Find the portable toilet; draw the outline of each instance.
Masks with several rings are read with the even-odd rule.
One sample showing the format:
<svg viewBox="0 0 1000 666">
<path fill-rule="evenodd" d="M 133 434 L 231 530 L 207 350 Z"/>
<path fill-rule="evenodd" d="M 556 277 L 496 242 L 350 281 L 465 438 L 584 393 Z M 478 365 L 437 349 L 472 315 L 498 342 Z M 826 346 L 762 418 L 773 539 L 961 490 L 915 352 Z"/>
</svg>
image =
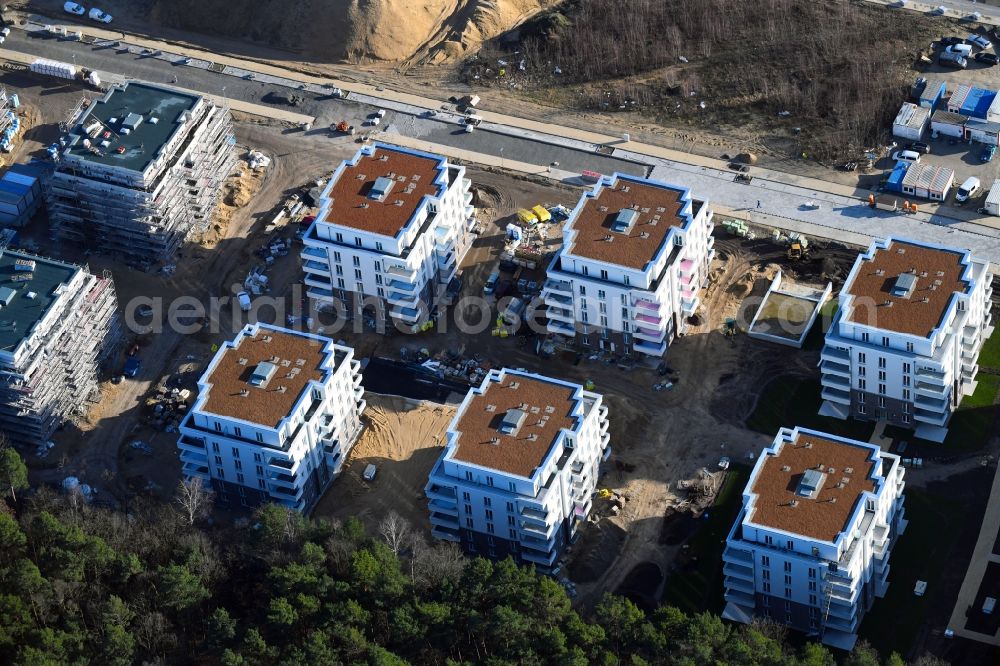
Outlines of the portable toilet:
<svg viewBox="0 0 1000 666">
<path fill-rule="evenodd" d="M 551 215 L 548 210 L 541 205 L 535 205 L 531 210 L 535 215 L 537 217 L 538 221 L 543 223 L 551 220 Z"/>
<path fill-rule="evenodd" d="M 524 209 L 519 209 L 517 212 L 517 216 L 520 222 L 524 224 L 534 224 L 538 222 L 537 216 L 531 211 Z"/>
</svg>

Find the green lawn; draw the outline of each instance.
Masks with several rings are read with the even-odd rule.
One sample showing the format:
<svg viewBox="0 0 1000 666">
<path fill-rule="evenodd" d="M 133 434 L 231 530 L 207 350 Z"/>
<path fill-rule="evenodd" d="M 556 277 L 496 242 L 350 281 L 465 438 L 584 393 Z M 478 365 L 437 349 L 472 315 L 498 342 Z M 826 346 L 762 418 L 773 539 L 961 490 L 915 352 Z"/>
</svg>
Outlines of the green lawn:
<svg viewBox="0 0 1000 666">
<path fill-rule="evenodd" d="M 788 376 L 783 376 L 774 380 L 765 386 L 754 411 L 746 421 L 746 427 L 773 436 L 780 427 L 802 426 L 841 436 L 868 441 L 874 429 L 874 423 L 852 420 L 843 420 L 827 417 L 819 416 L 818 411 L 822 402 L 820 381 Z"/>
<path fill-rule="evenodd" d="M 741 466 L 732 466 L 713 506 L 707 511 L 708 516 L 686 542 L 688 557 L 697 558 L 689 567 L 682 567 L 670 574 L 665 584 L 662 604 L 675 606 L 689 614 L 707 610 L 720 614 L 725 604 L 721 558 L 726 539 L 741 508 L 743 490 L 748 480 L 750 468 Z"/>
<path fill-rule="evenodd" d="M 947 435 L 943 444 L 914 438 L 910 430 L 888 426 L 885 431 L 885 435 L 894 439 L 906 440 L 918 445 L 926 452 L 928 447 L 946 453 L 950 451 L 967 453 L 983 448 L 987 443 L 996 414 L 997 408 L 994 404 L 1000 388 L 1000 376 L 980 372 L 977 376 L 978 385 L 976 391 L 970 396 L 965 396 L 950 422 Z"/>
<path fill-rule="evenodd" d="M 890 585 L 886 597 L 875 601 L 872 609 L 862 622 L 859 633 L 885 656 L 894 650 L 906 655 L 915 643 L 932 603 L 945 603 L 938 596 L 939 590 L 934 587 L 940 571 L 951 565 L 949 559 L 950 551 L 961 530 L 968 510 L 962 502 L 944 495 L 932 494 L 909 487 L 905 491 L 905 516 L 909 523 L 905 531 L 898 539 L 891 555 Z M 913 591 L 917 579 L 927 581 L 930 586 L 924 597 L 914 596 Z"/>
<path fill-rule="evenodd" d="M 994 331 L 993 335 L 984 342 L 978 361 L 981 368 L 991 369 L 1000 371 L 1000 332 Z"/>
</svg>

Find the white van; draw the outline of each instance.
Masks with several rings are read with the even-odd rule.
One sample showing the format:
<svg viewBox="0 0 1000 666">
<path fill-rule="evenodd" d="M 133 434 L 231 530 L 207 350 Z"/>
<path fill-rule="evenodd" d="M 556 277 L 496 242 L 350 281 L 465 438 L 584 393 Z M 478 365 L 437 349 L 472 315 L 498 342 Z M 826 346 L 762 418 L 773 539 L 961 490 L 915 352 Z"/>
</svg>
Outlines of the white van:
<svg viewBox="0 0 1000 666">
<path fill-rule="evenodd" d="M 892 157 L 895 162 L 919 163 L 921 158 L 920 154 L 911 150 L 901 150 L 895 152 Z"/>
<path fill-rule="evenodd" d="M 368 464 L 365 469 L 363 473 L 363 477 L 366 482 L 371 482 L 375 479 L 377 472 L 377 468 L 375 464 Z"/>
<path fill-rule="evenodd" d="M 980 181 L 977 177 L 968 177 L 959 188 L 955 196 L 955 200 L 958 202 L 965 202 L 974 196 L 979 192 L 981 186 Z"/>
<path fill-rule="evenodd" d="M 237 294 L 237 299 L 239 304 L 242 311 L 247 312 L 251 309 L 251 298 L 247 291 L 242 291 Z"/>
<path fill-rule="evenodd" d="M 945 50 L 945 52 L 958 54 L 966 58 L 967 58 L 971 55 L 972 47 L 970 44 L 964 43 L 949 45 Z"/>
</svg>

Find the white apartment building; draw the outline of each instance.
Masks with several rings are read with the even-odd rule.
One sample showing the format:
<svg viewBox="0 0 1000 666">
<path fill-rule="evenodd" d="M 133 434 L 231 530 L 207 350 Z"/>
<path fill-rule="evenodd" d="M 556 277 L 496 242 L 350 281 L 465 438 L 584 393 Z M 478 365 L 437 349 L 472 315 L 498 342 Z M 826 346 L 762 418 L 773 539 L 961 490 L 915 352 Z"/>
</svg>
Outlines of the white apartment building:
<svg viewBox="0 0 1000 666">
<path fill-rule="evenodd" d="M 748 624 L 754 616 L 768 618 L 818 638 L 828 645 L 848 650 L 854 646 L 859 625 L 875 599 L 883 597 L 888 589 L 889 559 L 898 536 L 904 532 L 904 471 L 897 456 L 880 451 L 878 446 L 796 427 L 780 429 L 772 445 L 759 456 L 743 494 L 743 507 L 727 539 L 723 562 L 726 607 L 722 617 Z"/>
<path fill-rule="evenodd" d="M 859 256 L 839 296 L 839 309 L 826 335 L 821 361 L 823 402 L 820 413 L 831 417 L 876 420 L 915 429 L 915 436 L 939 442 L 945 439 L 950 416 L 963 397 L 975 391 L 979 352 L 985 339 L 992 334 L 990 303 L 992 278 L 988 263 L 974 258 L 966 251 L 893 238 L 875 241 L 866 253 Z"/>
<path fill-rule="evenodd" d="M 564 229 L 564 245 L 548 269 L 542 296 L 547 307 L 548 332 L 575 340 L 579 346 L 624 354 L 637 352 L 654 357 L 662 356 L 673 339 L 687 330 L 686 318 L 694 314 L 700 304 L 699 291 L 707 278 L 713 253 L 712 212 L 706 202 L 693 200 L 688 190 L 652 180 L 617 174 L 605 177 L 580 199 Z"/>
<path fill-rule="evenodd" d="M 464 167 L 449 164 L 443 157 L 390 145 L 376 144 L 362 148 L 352 159 L 341 164 L 322 193 L 318 215 L 305 236 L 302 260 L 308 297 L 327 310 L 342 303 L 347 317 L 364 315 L 380 322 L 389 320 L 404 331 L 424 323 L 439 301 L 439 296 L 454 277 L 471 244 L 475 210 Z"/>
<path fill-rule="evenodd" d="M 0 431 L 15 444 L 36 445 L 44 442 L 71 416 L 84 414 L 88 400 L 98 392 L 97 376 L 101 365 L 120 349 L 122 334 L 113 280 L 108 272 L 99 277 L 89 273 L 86 268 L 11 250 L 0 248 Z"/>
<path fill-rule="evenodd" d="M 519 562 L 533 564 L 543 571 L 551 571 L 565 547 L 590 512 L 601 461 L 610 455 L 607 413 L 601 395 L 586 391 L 579 385 L 526 372 L 503 369 L 490 371 L 480 387 L 470 390 L 449 427 L 444 451 L 432 470 L 426 489 L 433 536 L 460 543 L 466 553 L 499 559 L 509 555 Z"/>
<path fill-rule="evenodd" d="M 200 477 L 211 484 L 220 501 L 252 507 L 269 500 L 302 512 L 310 512 L 340 470 L 361 429 L 361 415 L 365 407 L 359 362 L 353 359 L 353 349 L 335 344 L 328 338 L 263 324 L 248 325 L 218 351 L 199 380 L 198 398 L 179 428 L 178 448 L 185 477 Z"/>
</svg>

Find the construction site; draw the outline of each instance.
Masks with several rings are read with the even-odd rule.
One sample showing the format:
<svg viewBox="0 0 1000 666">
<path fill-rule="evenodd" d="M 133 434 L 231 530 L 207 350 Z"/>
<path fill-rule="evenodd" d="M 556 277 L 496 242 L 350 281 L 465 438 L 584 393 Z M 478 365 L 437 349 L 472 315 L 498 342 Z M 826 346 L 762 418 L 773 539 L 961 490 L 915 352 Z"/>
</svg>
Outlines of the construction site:
<svg viewBox="0 0 1000 666">
<path fill-rule="evenodd" d="M 145 264 L 169 261 L 189 234 L 207 230 L 224 181 L 235 165 L 234 139 L 228 110 L 202 97 L 159 86 L 133 82 L 111 88 L 101 99 L 82 98 L 69 116 L 66 134 L 48 148 L 55 170 L 48 183 L 47 200 L 53 233 L 62 240 Z"/>
<path fill-rule="evenodd" d="M 120 345 L 122 333 L 114 287 L 109 273 L 94 277 L 85 268 L 0 248 L 0 429 L 15 443 L 37 447 L 37 456 L 46 457 L 50 448 L 49 438 L 66 419 L 83 416 L 88 401 L 98 390 L 99 370 Z"/>
</svg>

